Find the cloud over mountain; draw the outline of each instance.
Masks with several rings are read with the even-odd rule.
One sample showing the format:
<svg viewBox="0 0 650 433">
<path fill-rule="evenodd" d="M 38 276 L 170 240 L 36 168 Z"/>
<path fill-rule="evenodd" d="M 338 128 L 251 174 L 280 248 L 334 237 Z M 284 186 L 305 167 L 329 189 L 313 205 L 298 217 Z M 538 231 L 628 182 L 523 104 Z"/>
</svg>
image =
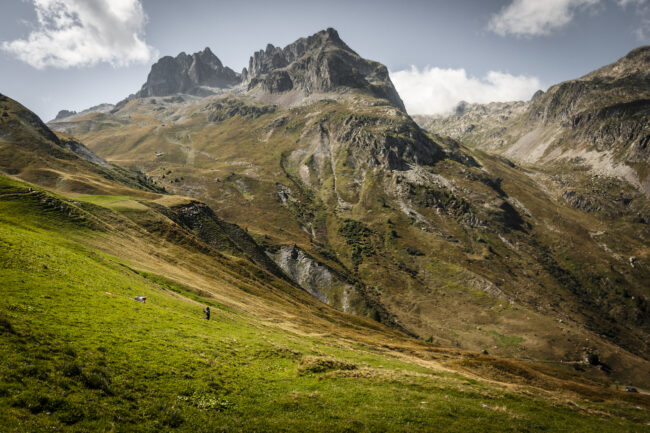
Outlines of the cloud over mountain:
<svg viewBox="0 0 650 433">
<path fill-rule="evenodd" d="M 391 78 L 405 104 L 407 111 L 411 114 L 440 114 L 449 112 L 461 101 L 473 103 L 485 103 L 497 101 L 528 100 L 541 86 L 540 79 L 533 77 L 520 75 L 516 76 L 501 72 L 491 71 L 483 78 L 469 76 L 464 69 L 446 69 L 434 67 L 427 67 L 422 69 L 412 66 L 410 70 L 391 72 Z"/>
<path fill-rule="evenodd" d="M 125 66 L 132 63 L 145 62 L 155 56 L 155 50 L 144 41 L 144 29 L 147 17 L 139 0 L 32 0 L 37 17 L 36 27 L 26 38 L 3 42 L 2 49 L 14 55 L 21 60 L 38 69 L 49 67 L 64 68 L 90 66 L 103 62 L 116 66 Z"/>
</svg>

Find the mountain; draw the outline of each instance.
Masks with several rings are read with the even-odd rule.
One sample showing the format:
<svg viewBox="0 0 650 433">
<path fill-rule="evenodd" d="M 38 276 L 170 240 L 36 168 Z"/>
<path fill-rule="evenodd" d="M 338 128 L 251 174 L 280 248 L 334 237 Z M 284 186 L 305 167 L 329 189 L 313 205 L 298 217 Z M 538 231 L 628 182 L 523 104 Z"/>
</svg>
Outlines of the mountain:
<svg viewBox="0 0 650 433">
<path fill-rule="evenodd" d="M 62 121 L 69 120 L 74 117 L 81 117 L 87 114 L 94 113 L 104 113 L 109 112 L 115 108 L 114 104 L 103 103 L 105 104 L 100 104 L 81 111 L 79 112 L 67 110 L 60 110 L 55 117 L 51 122 Z"/>
<path fill-rule="evenodd" d="M 552 165 L 572 164 L 587 169 L 593 174 L 617 178 L 629 183 L 645 194 L 650 196 L 650 181 L 646 168 L 650 159 L 650 138 L 650 46 L 644 46 L 636 49 L 617 61 L 577 79 L 554 85 L 545 93 L 540 91 L 527 103 L 490 104 L 486 106 L 472 105 L 470 110 L 448 116 L 418 116 L 418 121 L 430 130 L 449 135 L 479 148 L 500 153 L 509 158 L 526 163 Z M 486 116 L 475 116 L 480 111 L 486 112 Z"/>
<path fill-rule="evenodd" d="M 300 103 L 306 98 L 313 100 L 321 95 L 354 90 L 386 100 L 404 112 L 404 106 L 391 81 L 386 66 L 362 58 L 341 40 L 336 30 L 330 28 L 306 38 L 301 38 L 283 48 L 275 47 L 270 44 L 250 57 L 249 67 L 238 74 L 222 64 L 209 48 L 191 55 L 180 53 L 177 57 L 165 56 L 153 65 L 146 82 L 135 96 L 139 98 L 170 95 L 181 93 L 200 96 L 212 94 L 219 89 L 224 89 L 243 84 L 250 93 L 263 100 L 288 105 Z"/>
<path fill-rule="evenodd" d="M 362 58 L 341 40 L 336 30 L 329 28 L 309 37 L 300 39 L 282 49 L 269 44 L 266 48 L 255 53 L 249 60 L 249 67 L 245 74 L 249 91 L 255 89 L 271 95 L 284 94 L 283 100 L 293 98 L 344 91 L 358 90 L 389 101 L 398 108 L 405 112 L 403 103 L 391 81 L 386 67 L 379 63 Z M 269 100 L 282 100 L 276 97 Z M 290 98 L 285 94 L 290 93 Z"/>
<path fill-rule="evenodd" d="M 211 207 L 219 218 L 242 227 L 294 284 L 339 311 L 368 317 L 412 335 L 444 345 L 505 356 L 554 362 L 575 361 L 597 352 L 612 379 L 646 381 L 650 319 L 648 315 L 648 199 L 632 185 L 606 177 L 586 177 L 586 171 L 561 173 L 520 166 L 504 156 L 490 154 L 438 134 L 425 132 L 389 96 L 373 90 L 372 84 L 382 68 L 357 69 L 364 80 L 337 81 L 334 65 L 375 65 L 357 58 L 333 30 L 325 30 L 282 49 L 272 47 L 255 55 L 243 77 L 248 84 L 218 94 L 189 99 L 180 94 L 162 98 L 134 98 L 112 111 L 51 124 L 53 128 L 74 135 L 107 160 L 140 169 L 171 193 L 192 197 Z M 528 113 L 530 104 L 505 104 L 494 110 L 511 110 L 513 118 Z M 291 87 L 275 86 L 281 76 L 290 78 Z"/>
<path fill-rule="evenodd" d="M 153 65 L 145 83 L 135 96 L 139 97 L 165 96 L 178 93 L 204 96 L 214 92 L 209 88 L 225 88 L 233 86 L 240 82 L 240 76 L 231 69 L 223 65 L 207 46 L 203 51 L 188 55 L 183 52 L 175 57 L 167 56 L 163 57 Z"/>
<path fill-rule="evenodd" d="M 0 283 L 3 288 L 0 316 L 1 383 L 0 412 L 4 431 L 100 431 L 113 428 L 146 431 L 346 431 L 365 427 L 374 431 L 394 431 L 405 424 L 420 431 L 439 431 L 439 422 L 448 422 L 449 411 L 466 413 L 453 424 L 468 430 L 480 416 L 482 429 L 501 431 L 505 418 L 510 426 L 518 430 L 568 428 L 580 432 L 643 431 L 648 420 L 643 409 L 650 405 L 646 395 L 606 388 L 608 382 L 584 377 L 598 369 L 587 362 L 571 364 L 566 368 L 512 360 L 440 347 L 416 340 L 370 320 L 340 313 L 249 262 L 220 253 L 193 235 L 192 231 L 168 218 L 177 206 L 193 206 L 186 198 L 171 195 L 131 196 L 60 194 L 0 174 Z M 205 320 L 202 311 L 208 305 L 212 311 L 210 320 Z M 596 412 L 585 417 L 584 407 Z"/>
<path fill-rule="evenodd" d="M 568 204 L 545 173 L 423 130 L 391 100 L 367 89 L 339 84 L 327 91 L 268 102 L 277 96 L 255 83 L 201 96 L 177 93 L 161 97 L 132 97 L 108 111 L 66 117 L 46 125 L 26 108 L 4 96 L 0 104 L 0 285 L 0 351 L 0 423 L 9 431 L 71 430 L 212 431 L 438 431 L 504 431 L 645 431 L 650 402 L 644 393 L 622 392 L 622 383 L 648 390 L 648 284 L 648 224 L 637 217 L 647 202 L 635 196 L 623 213 L 589 212 Z M 322 41 L 333 36 L 327 30 L 304 40 Z M 614 185 L 619 192 L 634 194 L 630 185 Z M 126 174 L 143 172 L 141 186 Z M 202 311 L 207 305 L 213 310 L 209 321 Z"/>
</svg>

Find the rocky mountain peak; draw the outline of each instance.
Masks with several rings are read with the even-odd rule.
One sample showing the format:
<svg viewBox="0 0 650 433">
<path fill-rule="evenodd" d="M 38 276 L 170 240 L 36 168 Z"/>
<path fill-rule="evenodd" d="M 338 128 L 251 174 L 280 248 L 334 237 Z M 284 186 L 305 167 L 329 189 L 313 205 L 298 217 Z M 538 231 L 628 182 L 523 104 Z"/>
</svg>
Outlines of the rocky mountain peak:
<svg viewBox="0 0 650 433">
<path fill-rule="evenodd" d="M 175 57 L 167 56 L 163 57 L 156 63 L 152 67 L 146 82 L 135 97 L 164 96 L 177 93 L 185 93 L 203 96 L 212 93 L 207 87 L 226 88 L 238 84 L 241 80 L 240 75 L 228 67 L 224 67 L 222 63 L 207 46 L 203 51 L 188 55 L 184 51 Z"/>
<path fill-rule="evenodd" d="M 454 109 L 454 114 L 457 116 L 462 116 L 468 109 L 470 104 L 467 102 L 463 100 L 458 103 Z"/>
<path fill-rule="evenodd" d="M 193 54 L 182 52 L 175 57 L 167 56 L 160 58 L 152 67 L 146 81 L 140 91 L 117 104 L 118 109 L 131 99 L 184 93 L 202 97 L 216 94 L 215 89 L 226 89 L 244 83 L 253 96 L 278 104 L 291 105 L 296 104 L 313 95 L 337 93 L 341 94 L 353 91 L 367 94 L 373 97 L 385 100 L 398 109 L 405 111 L 404 104 L 390 79 L 387 68 L 380 63 L 362 58 L 343 41 L 335 29 L 329 28 L 307 37 L 301 38 L 283 48 L 268 44 L 250 57 L 249 65 L 239 73 L 224 65 L 209 47 Z"/>
<path fill-rule="evenodd" d="M 202 62 L 201 63 L 214 66 L 216 68 L 223 68 L 223 64 L 218 58 L 211 50 L 208 46 L 202 51 L 198 52 L 193 55 Z"/>
<path fill-rule="evenodd" d="M 58 120 L 72 116 L 76 115 L 77 113 L 78 112 L 74 111 L 63 109 L 58 112 L 56 116 L 53 120 L 55 121 Z"/>
<path fill-rule="evenodd" d="M 250 57 L 247 78 L 249 90 L 257 89 L 270 94 L 277 94 L 291 91 L 307 96 L 316 93 L 339 92 L 354 89 L 362 91 L 376 97 L 386 99 L 399 109 L 404 110 L 404 106 L 389 77 L 387 68 L 380 63 L 364 59 L 343 42 L 334 28 L 328 28 L 308 37 L 299 39 L 283 48 L 276 47 L 270 44 L 263 50 L 257 51 Z"/>
</svg>

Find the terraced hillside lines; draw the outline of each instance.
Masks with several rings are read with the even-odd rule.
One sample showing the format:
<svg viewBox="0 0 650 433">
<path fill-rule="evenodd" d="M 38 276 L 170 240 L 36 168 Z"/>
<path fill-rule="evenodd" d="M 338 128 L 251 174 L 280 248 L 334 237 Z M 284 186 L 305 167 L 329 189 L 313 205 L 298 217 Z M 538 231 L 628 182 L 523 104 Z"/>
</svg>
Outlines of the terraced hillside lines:
<svg viewBox="0 0 650 433">
<path fill-rule="evenodd" d="M 68 198 L 47 193 L 34 186 L 0 176 L 0 285 L 2 292 L 0 306 L 0 423 L 6 431 L 38 432 L 46 430 L 97 431 L 112 429 L 147 431 L 398 431 L 470 431 L 480 419 L 480 431 L 542 431 L 568 429 L 575 431 L 645 431 L 650 403 L 647 396 L 609 390 L 579 377 L 572 369 L 556 369 L 435 347 L 410 339 L 377 323 L 338 313 L 282 282 L 267 278 L 247 262 L 222 256 L 181 229 L 172 237 L 170 230 L 153 230 L 151 223 L 157 214 L 137 198 L 100 196 Z M 206 304 L 213 308 L 212 319 L 206 322 L 201 311 Z M 148 297 L 145 304 L 134 301 L 135 295 Z M 173 204 L 181 199 L 166 197 L 161 201 Z M 78 215 L 67 211 L 68 207 L 86 211 Z M 498 381 L 507 376 L 509 384 Z"/>
</svg>

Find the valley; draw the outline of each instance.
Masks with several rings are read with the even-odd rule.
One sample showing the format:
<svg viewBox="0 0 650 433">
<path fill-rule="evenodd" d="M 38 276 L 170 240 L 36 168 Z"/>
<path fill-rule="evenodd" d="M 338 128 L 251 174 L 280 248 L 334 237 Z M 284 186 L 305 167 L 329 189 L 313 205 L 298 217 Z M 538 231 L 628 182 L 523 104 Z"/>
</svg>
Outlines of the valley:
<svg viewBox="0 0 650 433">
<path fill-rule="evenodd" d="M 0 231 L 3 298 L 0 302 L 0 329 L 5 360 L 0 365 L 0 424 L 12 431 L 108 431 L 118 426 L 120 431 L 411 431 L 645 431 L 649 422 L 650 262 L 647 132 L 648 50 L 646 46 L 579 80 L 560 84 L 526 102 L 460 105 L 452 116 L 409 116 L 383 64 L 362 58 L 331 27 L 281 48 L 270 45 L 254 54 L 241 74 L 223 65 L 210 49 L 158 60 L 140 91 L 115 104 L 103 104 L 77 113 L 65 110 L 47 124 L 18 102 L 0 94 Z M 209 304 L 214 317 L 206 322 L 200 311 Z"/>
</svg>

